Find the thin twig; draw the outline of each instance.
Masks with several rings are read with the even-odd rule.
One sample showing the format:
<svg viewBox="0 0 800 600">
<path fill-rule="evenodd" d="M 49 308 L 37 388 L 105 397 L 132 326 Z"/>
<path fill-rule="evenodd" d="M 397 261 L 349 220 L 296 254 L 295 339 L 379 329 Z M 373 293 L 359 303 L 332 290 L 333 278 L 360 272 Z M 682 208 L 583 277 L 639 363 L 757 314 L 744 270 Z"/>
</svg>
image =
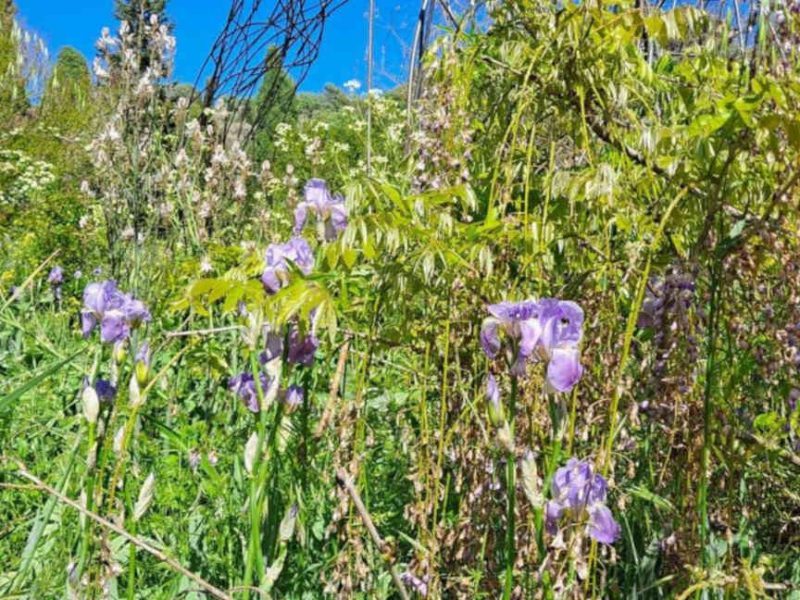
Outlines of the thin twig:
<svg viewBox="0 0 800 600">
<path fill-rule="evenodd" d="M 59 254 L 60 250 L 57 249 L 38 266 L 19 287 L 14 293 L 12 293 L 0 309 L 0 312 L 4 311 L 10 304 L 19 298 L 22 292 L 36 277 L 41 270 L 54 258 Z"/>
<path fill-rule="evenodd" d="M 345 490 L 348 494 L 370 535 L 385 561 L 389 567 L 392 577 L 400 595 L 403 600 L 410 600 L 400 575 L 396 567 L 393 563 L 389 555 L 387 546 L 381 538 L 365 506 L 358 493 L 347 474 L 343 469 L 338 469 L 336 476 L 337 484 Z"/>
<path fill-rule="evenodd" d="M 24 463 L 16 459 L 10 459 L 17 464 L 20 476 L 32 482 L 35 487 L 55 497 L 60 501 L 75 509 L 104 527 L 116 533 L 131 543 L 152 555 L 175 571 L 192 580 L 213 596 L 222 600 L 233 600 L 233 597 L 184 567 L 178 562 L 139 538 L 132 535 L 125 530 L 97 514 L 88 510 L 77 502 L 62 494 L 30 473 Z"/>
<path fill-rule="evenodd" d="M 329 391 L 329 396 L 321 418 L 313 434 L 315 438 L 319 438 L 324 432 L 333 413 L 334 408 L 339 395 L 338 393 L 340 382 L 344 372 L 348 355 L 349 353 L 350 341 L 348 338 L 341 347 L 338 359 L 336 370 L 330 384 Z"/>
<path fill-rule="evenodd" d="M 229 326 L 205 329 L 177 331 L 169 332 L 166 335 L 167 338 L 191 336 L 196 335 L 210 335 L 223 332 L 234 331 L 243 329 L 242 326 L 235 325 L 233 326 Z"/>
</svg>

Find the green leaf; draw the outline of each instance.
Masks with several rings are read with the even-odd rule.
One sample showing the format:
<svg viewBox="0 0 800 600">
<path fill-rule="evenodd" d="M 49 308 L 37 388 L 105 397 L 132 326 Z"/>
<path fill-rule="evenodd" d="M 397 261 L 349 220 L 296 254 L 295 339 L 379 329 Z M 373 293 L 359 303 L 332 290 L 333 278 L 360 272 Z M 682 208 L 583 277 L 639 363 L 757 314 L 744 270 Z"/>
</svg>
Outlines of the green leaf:
<svg viewBox="0 0 800 600">
<path fill-rule="evenodd" d="M 630 494 L 652 504 L 658 508 L 670 512 L 674 512 L 674 505 L 667 499 L 652 492 L 646 488 L 641 486 L 635 486 L 630 489 Z"/>
<path fill-rule="evenodd" d="M 70 356 L 48 367 L 45 371 L 34 377 L 15 390 L 0 398 L 0 413 L 6 412 L 12 404 L 20 399 L 24 394 L 37 386 L 59 371 L 78 356 L 84 354 L 85 350 L 81 349 Z"/>
</svg>

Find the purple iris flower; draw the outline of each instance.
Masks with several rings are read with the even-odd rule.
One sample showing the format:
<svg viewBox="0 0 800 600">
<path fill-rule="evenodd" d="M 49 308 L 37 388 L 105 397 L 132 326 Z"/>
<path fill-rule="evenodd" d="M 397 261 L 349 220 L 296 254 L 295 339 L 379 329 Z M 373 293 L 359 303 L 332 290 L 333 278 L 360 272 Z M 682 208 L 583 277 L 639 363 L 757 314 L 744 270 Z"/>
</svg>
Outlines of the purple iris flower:
<svg viewBox="0 0 800 600">
<path fill-rule="evenodd" d="M 520 377 L 525 375 L 528 362 L 541 357 L 548 361 L 547 378 L 550 390 L 557 392 L 567 392 L 577 383 L 583 373 L 578 346 L 581 340 L 584 317 L 583 310 L 574 302 L 550 298 L 537 301 L 503 302 L 488 306 L 490 316 L 484 320 L 480 334 L 481 346 L 489 358 L 495 359 L 503 347 L 503 336 L 511 342 L 507 352 L 512 375 Z"/>
<path fill-rule="evenodd" d="M 291 385 L 286 389 L 284 396 L 284 402 L 287 412 L 291 412 L 293 411 L 303 404 L 304 398 L 304 391 L 302 387 L 295 385 Z"/>
<path fill-rule="evenodd" d="M 118 290 L 116 284 L 112 279 L 102 282 L 89 283 L 84 290 L 83 298 L 84 306 L 81 312 L 81 326 L 84 337 L 88 337 L 99 322 L 101 333 L 101 341 L 109 343 L 116 343 L 127 339 L 131 330 L 152 319 L 150 313 L 143 303 L 129 295 Z"/>
<path fill-rule="evenodd" d="M 325 181 L 321 179 L 311 179 L 306 184 L 304 191 L 304 201 L 300 202 L 295 211 L 295 221 L 294 232 L 297 236 L 303 229 L 306 223 L 309 212 L 314 213 L 318 221 L 324 225 L 324 236 L 326 241 L 333 241 L 347 227 L 348 215 L 343 198 L 340 194 L 332 195 L 329 190 Z"/>
<path fill-rule="evenodd" d="M 116 387 L 111 382 L 102 379 L 98 379 L 93 386 L 98 397 L 102 401 L 110 402 L 115 398 L 117 391 Z"/>
<path fill-rule="evenodd" d="M 301 335 L 297 326 L 293 325 L 289 334 L 289 346 L 287 355 L 287 359 L 289 363 L 307 366 L 312 364 L 317 349 L 319 345 L 319 341 L 313 333 L 309 333 Z"/>
<path fill-rule="evenodd" d="M 283 335 L 275 331 L 271 330 L 267 332 L 267 337 L 265 350 L 260 354 L 259 358 L 262 365 L 265 365 L 273 360 L 273 359 L 281 357 L 283 353 Z"/>
<path fill-rule="evenodd" d="M 302 272 L 308 276 L 314 264 L 314 258 L 313 253 L 307 241 L 299 237 L 294 237 L 289 242 L 282 244 L 270 244 L 267 249 L 265 257 L 266 266 L 261 278 L 266 291 L 274 294 L 288 283 L 289 268 L 287 260 L 291 262 Z"/>
<path fill-rule="evenodd" d="M 524 373 L 525 363 L 534 351 L 541 335 L 541 325 L 537 319 L 538 311 L 538 304 L 534 301 L 524 301 L 522 302 L 506 302 L 490 305 L 488 309 L 491 316 L 484 320 L 481 330 L 481 345 L 489 358 L 495 358 L 501 349 L 501 333 L 505 334 L 512 343 L 512 372 L 518 376 Z"/>
<path fill-rule="evenodd" d="M 55 266 L 50 272 L 48 276 L 48 282 L 52 285 L 56 287 L 60 286 L 63 282 L 64 279 L 63 270 L 60 266 Z"/>
<path fill-rule="evenodd" d="M 258 393 L 254 376 L 249 372 L 243 372 L 229 379 L 228 388 L 240 398 L 251 412 L 258 413 L 260 409 L 260 405 Z M 262 372 L 259 376 L 262 395 L 266 394 L 269 383 L 269 379 Z"/>
<path fill-rule="evenodd" d="M 548 502 L 545 509 L 546 523 L 547 530 L 552 534 L 557 533 L 561 519 L 567 517 L 580 521 L 588 515 L 587 531 L 590 537 L 601 543 L 612 544 L 619 537 L 620 527 L 605 504 L 607 495 L 607 482 L 602 476 L 594 472 L 592 465 L 587 461 L 571 458 L 564 467 L 559 468 L 554 475 L 551 486 L 553 499 Z"/>
</svg>

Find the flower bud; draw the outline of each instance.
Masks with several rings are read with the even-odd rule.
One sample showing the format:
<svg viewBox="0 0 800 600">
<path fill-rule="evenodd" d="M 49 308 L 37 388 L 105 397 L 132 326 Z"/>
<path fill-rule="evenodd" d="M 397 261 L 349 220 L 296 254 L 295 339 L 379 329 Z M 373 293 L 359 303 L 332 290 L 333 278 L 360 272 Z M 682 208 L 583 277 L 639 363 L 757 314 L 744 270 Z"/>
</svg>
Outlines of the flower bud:
<svg viewBox="0 0 800 600">
<path fill-rule="evenodd" d="M 248 313 L 247 316 L 247 326 L 241 331 L 242 338 L 246 346 L 252 350 L 256 349 L 262 328 L 262 324 L 261 321 L 256 314 Z"/>
<path fill-rule="evenodd" d="M 283 364 L 281 360 L 273 360 L 266 364 L 265 368 L 268 378 L 268 386 L 264 394 L 262 410 L 266 410 L 272 406 L 278 395 L 280 384 L 281 373 Z"/>
<path fill-rule="evenodd" d="M 542 494 L 542 483 L 539 477 L 535 460 L 533 453 L 529 449 L 526 453 L 521 462 L 521 478 L 523 490 L 532 507 L 539 509 L 544 505 L 544 498 Z"/>
<path fill-rule="evenodd" d="M 253 466 L 258 448 L 258 436 L 254 431 L 251 435 L 246 444 L 244 454 L 244 467 L 248 474 L 252 474 Z"/>
<path fill-rule="evenodd" d="M 97 393 L 93 387 L 87 385 L 82 392 L 82 401 L 83 413 L 87 421 L 92 424 L 97 422 L 99 411 L 99 401 Z"/>
<path fill-rule="evenodd" d="M 153 473 L 150 473 L 145 480 L 139 493 L 138 498 L 133 511 L 133 521 L 139 521 L 146 511 L 151 503 L 153 498 L 155 481 Z"/>
<path fill-rule="evenodd" d="M 150 371 L 150 362 L 151 360 L 149 343 L 145 340 L 140 346 L 136 354 L 135 374 L 139 384 L 141 386 L 145 385 L 148 379 Z"/>
<path fill-rule="evenodd" d="M 295 524 L 299 510 L 297 505 L 293 503 L 287 510 L 279 526 L 279 543 L 287 543 L 291 538 L 294 532 Z"/>
<path fill-rule="evenodd" d="M 123 441 L 124 439 L 125 425 L 119 427 L 113 439 L 113 451 L 119 456 L 122 452 Z"/>
<path fill-rule="evenodd" d="M 138 361 L 135 366 L 135 377 L 140 385 L 145 385 L 147 382 L 149 374 L 149 366 L 145 363 Z"/>
<path fill-rule="evenodd" d="M 511 430 L 508 423 L 504 423 L 498 428 L 497 435 L 498 444 L 509 453 L 515 453 L 515 448 Z"/>
<path fill-rule="evenodd" d="M 503 406 L 500 400 L 500 394 L 499 387 L 494 376 L 490 373 L 487 378 L 486 387 L 486 396 L 490 419 L 494 426 L 499 427 L 505 423 L 505 418 Z"/>
<path fill-rule="evenodd" d="M 293 412 L 304 403 L 304 391 L 302 387 L 295 385 L 291 385 L 285 391 L 283 399 L 284 411 L 288 414 Z"/>
<path fill-rule="evenodd" d="M 142 406 L 146 399 L 146 394 L 141 392 L 138 381 L 136 376 L 132 376 L 130 379 L 129 388 L 129 403 L 132 408 L 138 408 Z"/>
<path fill-rule="evenodd" d="M 116 364 L 121 364 L 125 359 L 127 355 L 127 351 L 126 346 L 124 338 L 123 340 L 118 341 L 114 344 L 112 353 L 113 359 Z"/>
</svg>

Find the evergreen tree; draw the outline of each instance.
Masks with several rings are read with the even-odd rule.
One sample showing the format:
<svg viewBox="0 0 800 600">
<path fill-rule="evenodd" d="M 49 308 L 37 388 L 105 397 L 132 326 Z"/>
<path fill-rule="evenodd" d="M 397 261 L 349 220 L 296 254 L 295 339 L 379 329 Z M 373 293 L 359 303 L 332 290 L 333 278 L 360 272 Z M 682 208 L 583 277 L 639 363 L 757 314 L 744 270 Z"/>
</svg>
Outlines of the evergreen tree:
<svg viewBox="0 0 800 600">
<path fill-rule="evenodd" d="M 147 23 L 153 15 L 157 16 L 159 24 L 167 25 L 172 30 L 172 25 L 166 13 L 167 0 L 116 0 L 115 9 L 115 17 L 120 21 L 126 21 L 135 37 L 143 23 Z M 144 73 L 151 63 L 150 50 L 148 46 L 148 41 L 144 36 L 140 36 L 139 53 L 141 57 L 140 66 L 140 72 Z"/>
<path fill-rule="evenodd" d="M 275 47 L 270 47 L 265 58 L 267 68 L 260 87 L 249 108 L 251 121 L 256 130 L 253 137 L 253 144 L 252 153 L 255 160 L 260 161 L 265 159 L 272 158 L 272 140 L 275 127 L 279 122 L 292 120 L 296 116 L 295 95 L 295 82 L 283 68 L 279 49 Z"/>
<path fill-rule="evenodd" d="M 72 47 L 65 47 L 60 51 L 54 67 L 46 86 L 42 106 L 42 114 L 44 118 L 57 124 L 64 130 L 80 130 L 87 125 L 90 112 L 87 107 L 91 90 L 91 81 L 87 62 L 81 53 Z"/>
<path fill-rule="evenodd" d="M 167 0 L 116 0 L 115 5 L 115 16 L 119 21 L 127 20 L 135 32 L 138 23 L 148 21 L 153 14 L 158 16 L 160 23 L 167 23 L 166 8 Z"/>
</svg>

